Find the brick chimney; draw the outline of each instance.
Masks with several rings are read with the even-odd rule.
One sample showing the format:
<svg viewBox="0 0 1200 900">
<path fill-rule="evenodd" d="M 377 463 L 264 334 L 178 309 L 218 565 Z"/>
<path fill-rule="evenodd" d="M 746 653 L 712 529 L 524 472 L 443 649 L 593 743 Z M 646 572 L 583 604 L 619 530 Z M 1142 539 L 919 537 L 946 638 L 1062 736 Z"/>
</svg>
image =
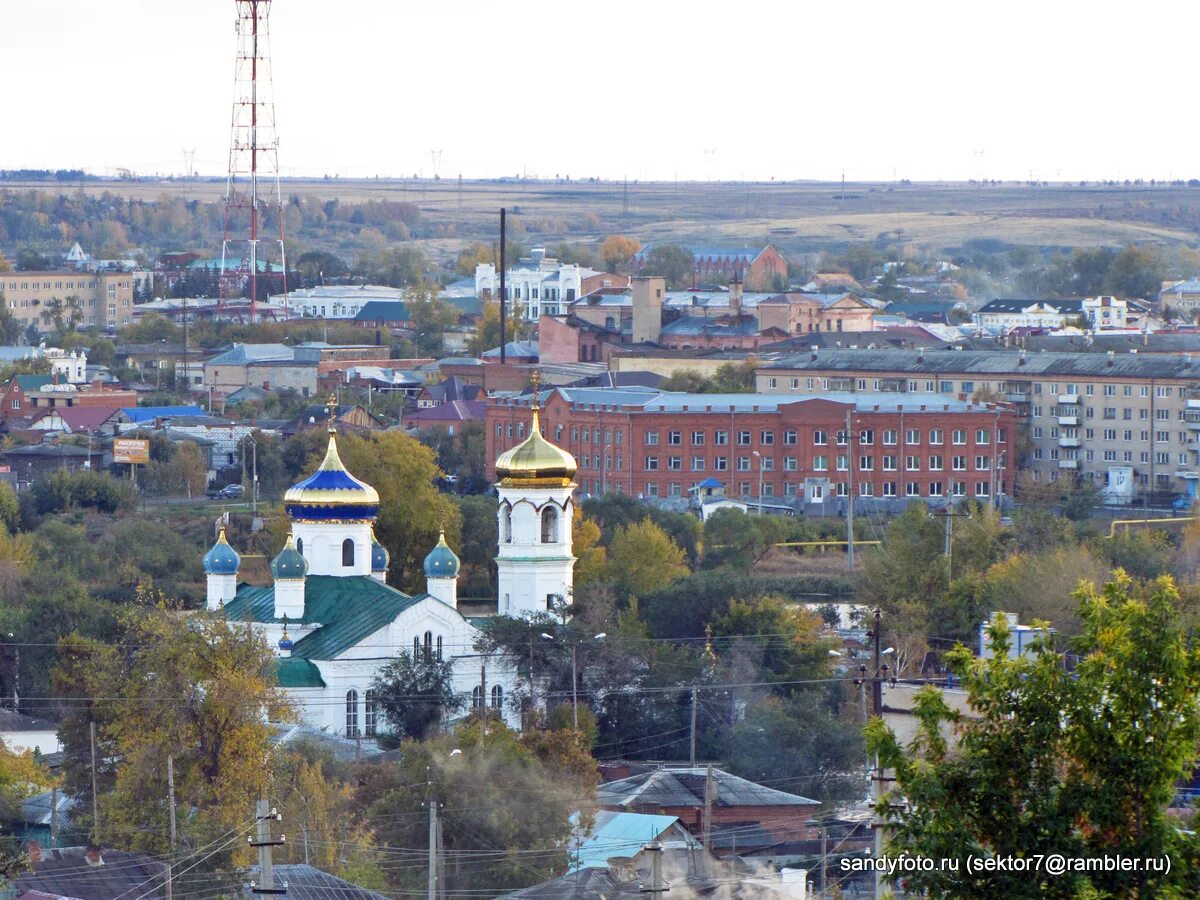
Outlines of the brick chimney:
<svg viewBox="0 0 1200 900">
<path fill-rule="evenodd" d="M 30 859 L 31 864 L 35 866 L 42 862 L 42 847 L 40 842 L 36 841 L 29 841 L 26 845 L 26 850 Z"/>
</svg>

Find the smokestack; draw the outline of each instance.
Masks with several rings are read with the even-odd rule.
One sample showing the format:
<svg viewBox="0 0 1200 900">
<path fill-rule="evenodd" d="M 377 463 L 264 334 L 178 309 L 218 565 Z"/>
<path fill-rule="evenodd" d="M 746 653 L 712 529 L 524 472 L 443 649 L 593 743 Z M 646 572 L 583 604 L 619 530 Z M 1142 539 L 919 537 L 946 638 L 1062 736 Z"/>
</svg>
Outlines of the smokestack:
<svg viewBox="0 0 1200 900">
<path fill-rule="evenodd" d="M 500 239 L 499 258 L 500 280 L 499 318 L 500 352 L 500 364 L 506 364 L 506 300 L 506 208 L 500 208 Z"/>
<path fill-rule="evenodd" d="M 40 842 L 36 841 L 29 841 L 25 847 L 31 863 L 35 866 L 42 862 L 42 847 Z"/>
<path fill-rule="evenodd" d="M 730 315 L 736 318 L 740 316 L 743 296 L 743 285 L 739 275 L 735 274 L 734 279 L 730 281 L 729 290 L 729 303 Z"/>
</svg>

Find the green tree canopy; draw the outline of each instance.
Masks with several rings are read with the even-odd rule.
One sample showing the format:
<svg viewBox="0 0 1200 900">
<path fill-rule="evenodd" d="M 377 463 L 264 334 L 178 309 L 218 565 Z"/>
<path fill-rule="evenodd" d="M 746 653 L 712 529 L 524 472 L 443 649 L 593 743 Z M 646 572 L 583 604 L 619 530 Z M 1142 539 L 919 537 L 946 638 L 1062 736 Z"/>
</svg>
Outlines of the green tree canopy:
<svg viewBox="0 0 1200 900">
<path fill-rule="evenodd" d="M 1194 700 L 1200 688 L 1200 651 L 1180 630 L 1175 609 L 1180 597 L 1173 581 L 1165 576 L 1139 589 L 1120 571 L 1102 590 L 1086 584 L 1076 594 L 1083 631 L 1069 646 L 1079 661 L 1072 674 L 1047 645 L 1010 660 L 1010 634 L 1001 616 L 989 627 L 995 655 L 982 660 L 960 646 L 947 659 L 967 694 L 972 713 L 957 717 L 933 686 L 921 690 L 916 707 L 920 733 L 905 747 L 881 720 L 873 720 L 867 730 L 868 747 L 879 754 L 880 765 L 896 771 L 896 793 L 907 801 L 896 805 L 885 799 L 880 809 L 893 823 L 889 854 L 910 853 L 963 861 L 962 870 L 907 873 L 908 888 L 942 898 L 1131 896 L 1193 897 L 1200 888 L 1196 840 L 1167 814 L 1178 779 L 1192 773 L 1200 737 L 1200 710 Z M 970 873 L 964 863 L 970 857 L 1036 857 L 1054 853 L 1073 859 L 1124 857 L 1173 861 L 1170 873 L 1100 869 L 1086 874 L 1069 872 L 1052 879 L 1028 872 Z M 946 723 L 956 723 L 957 748 L 952 751 L 943 728 Z"/>
<path fill-rule="evenodd" d="M 403 649 L 378 672 L 373 680 L 371 689 L 385 724 L 384 731 L 396 737 L 421 740 L 452 714 L 463 707 L 464 699 L 454 691 L 453 664 L 448 657 L 440 658 L 431 650 L 431 654 L 415 656 Z"/>
</svg>

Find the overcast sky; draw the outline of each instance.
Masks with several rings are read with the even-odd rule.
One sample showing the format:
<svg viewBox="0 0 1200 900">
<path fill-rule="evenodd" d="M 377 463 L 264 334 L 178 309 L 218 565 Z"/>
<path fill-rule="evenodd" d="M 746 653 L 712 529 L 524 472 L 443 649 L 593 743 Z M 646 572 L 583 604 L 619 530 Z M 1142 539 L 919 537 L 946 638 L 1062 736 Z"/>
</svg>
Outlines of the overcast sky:
<svg viewBox="0 0 1200 900">
<path fill-rule="evenodd" d="M 304 176 L 432 175 L 436 148 L 442 177 L 555 176 L 649 179 L 891 179 L 1200 177 L 1200 117 L 1194 108 L 1197 80 L 1189 39 L 1200 23 L 1200 4 L 1146 0 L 1137 4 L 1048 0 L 998 3 L 763 0 L 715 3 L 674 0 L 571 2 L 455 0 L 275 0 L 270 18 L 282 174 Z M 235 38 L 233 0 L 6 0 L 0 20 L 0 71 L 6 88 L 0 167 L 80 167 L 101 173 L 123 166 L 143 174 L 183 172 L 186 148 L 203 174 L 222 174 L 227 163 Z"/>
</svg>

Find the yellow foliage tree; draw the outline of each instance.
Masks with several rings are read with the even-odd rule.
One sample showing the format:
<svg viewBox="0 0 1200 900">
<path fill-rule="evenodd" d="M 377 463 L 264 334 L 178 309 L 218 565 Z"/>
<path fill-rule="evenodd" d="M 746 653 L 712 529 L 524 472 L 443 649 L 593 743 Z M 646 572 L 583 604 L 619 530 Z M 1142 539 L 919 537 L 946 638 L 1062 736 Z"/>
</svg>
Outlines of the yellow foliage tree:
<svg viewBox="0 0 1200 900">
<path fill-rule="evenodd" d="M 601 530 L 595 522 L 585 517 L 580 506 L 574 508 L 572 532 L 573 550 L 577 559 L 574 571 L 574 582 L 576 586 L 581 586 L 601 580 L 605 576 L 607 560 L 607 549 L 600 544 Z"/>
<path fill-rule="evenodd" d="M 647 518 L 616 530 L 608 549 L 608 567 L 610 577 L 619 590 L 626 595 L 642 596 L 663 589 L 675 580 L 689 574 L 685 551 L 675 543 L 666 532 Z"/>
<path fill-rule="evenodd" d="M 363 436 L 347 435 L 339 438 L 340 455 L 347 469 L 361 480 L 375 487 L 380 497 L 379 513 L 375 528 L 376 536 L 390 553 L 389 581 L 402 589 L 413 591 L 424 587 L 423 560 L 436 543 L 440 528 L 444 527 L 448 542 L 459 547 L 461 538 L 461 514 L 457 506 L 433 486 L 439 472 L 434 450 L 404 432 L 388 431 Z"/>
<path fill-rule="evenodd" d="M 614 272 L 627 266 L 632 258 L 641 248 L 641 242 L 633 237 L 622 235 L 613 235 L 606 238 L 601 244 L 599 250 L 599 255 L 609 271 Z"/>
</svg>

